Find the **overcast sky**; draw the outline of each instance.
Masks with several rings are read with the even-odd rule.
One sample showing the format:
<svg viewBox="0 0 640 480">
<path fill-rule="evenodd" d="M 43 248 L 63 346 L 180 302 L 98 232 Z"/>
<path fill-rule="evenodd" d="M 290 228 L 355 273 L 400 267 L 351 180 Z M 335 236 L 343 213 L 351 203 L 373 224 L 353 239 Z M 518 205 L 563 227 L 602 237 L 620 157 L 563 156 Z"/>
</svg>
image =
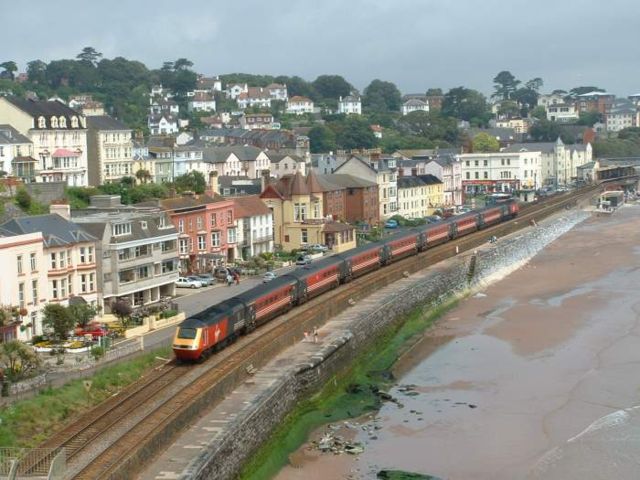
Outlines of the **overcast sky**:
<svg viewBox="0 0 640 480">
<path fill-rule="evenodd" d="M 340 74 L 361 90 L 374 78 L 395 82 L 403 93 L 423 92 L 430 87 L 449 88 L 462 85 L 491 93 L 493 76 L 506 69 L 523 81 L 539 76 L 545 81 L 544 91 L 592 84 L 622 96 L 640 92 L 639 36 L 640 0 L 224 0 L 143 0 L 38 0 L 11 2 L 3 0 L 0 34 L 0 61 L 15 60 L 23 72 L 29 60 L 72 58 L 85 46 L 92 46 L 109 58 L 120 56 L 144 62 L 150 68 L 157 68 L 165 61 L 185 57 L 194 62 L 194 70 L 210 75 L 235 72 L 298 75 L 310 81 L 322 74 Z"/>
</svg>

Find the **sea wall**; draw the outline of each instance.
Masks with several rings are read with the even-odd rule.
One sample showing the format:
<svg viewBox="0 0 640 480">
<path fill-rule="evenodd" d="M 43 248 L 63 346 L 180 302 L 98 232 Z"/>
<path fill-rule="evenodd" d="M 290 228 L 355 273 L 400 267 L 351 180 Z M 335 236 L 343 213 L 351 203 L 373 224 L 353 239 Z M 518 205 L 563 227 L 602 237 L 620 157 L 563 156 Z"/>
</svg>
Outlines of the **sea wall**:
<svg viewBox="0 0 640 480">
<path fill-rule="evenodd" d="M 303 362 L 285 367 L 278 371 L 278 377 L 261 391 L 252 402 L 230 421 L 190 463 L 178 478 L 184 479 L 235 478 L 245 462 L 254 454 L 297 403 L 319 390 L 337 374 L 347 369 L 351 362 L 363 352 L 385 332 L 401 323 L 409 312 L 422 305 L 435 306 L 456 295 L 460 295 L 483 286 L 507 275 L 524 264 L 543 248 L 586 218 L 589 214 L 579 211 L 569 211 L 536 227 L 528 228 L 477 250 L 446 261 L 380 289 L 370 296 L 355 303 L 353 307 L 330 321 L 332 334 L 326 338 L 321 348 L 310 354 Z"/>
</svg>

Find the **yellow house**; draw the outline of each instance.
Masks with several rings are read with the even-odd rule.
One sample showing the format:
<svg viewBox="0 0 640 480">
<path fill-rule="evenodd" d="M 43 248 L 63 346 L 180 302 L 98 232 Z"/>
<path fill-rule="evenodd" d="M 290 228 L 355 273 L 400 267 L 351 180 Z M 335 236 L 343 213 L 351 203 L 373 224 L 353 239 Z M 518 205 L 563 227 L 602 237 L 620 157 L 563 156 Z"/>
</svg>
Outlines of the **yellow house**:
<svg viewBox="0 0 640 480">
<path fill-rule="evenodd" d="M 398 214 L 406 218 L 423 218 L 434 213 L 435 209 L 443 206 L 444 202 L 444 187 L 442 182 L 438 178 L 433 175 L 426 175 L 399 177 L 397 181 L 398 189 Z"/>
<path fill-rule="evenodd" d="M 323 200 L 321 195 L 315 195 L 311 193 L 303 175 L 299 172 L 294 175 L 286 175 L 282 177 L 275 183 L 266 185 L 260 197 L 273 214 L 274 243 L 284 250 L 289 251 L 311 244 L 321 244 L 326 245 L 337 253 L 356 247 L 355 228 L 348 224 L 322 218 L 323 206 Z"/>
</svg>

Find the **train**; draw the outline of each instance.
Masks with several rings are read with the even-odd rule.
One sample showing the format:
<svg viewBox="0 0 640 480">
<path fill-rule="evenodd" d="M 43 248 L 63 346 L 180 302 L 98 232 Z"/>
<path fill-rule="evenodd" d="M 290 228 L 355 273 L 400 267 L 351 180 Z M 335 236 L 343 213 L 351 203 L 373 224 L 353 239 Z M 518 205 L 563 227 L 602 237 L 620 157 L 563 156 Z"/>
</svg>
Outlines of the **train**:
<svg viewBox="0 0 640 480">
<path fill-rule="evenodd" d="M 500 201 L 484 208 L 448 218 L 438 222 L 398 232 L 380 241 L 365 244 L 345 252 L 328 256 L 211 306 L 200 312 L 185 319 L 177 328 L 173 340 L 172 348 L 177 361 L 195 361 L 205 358 L 234 341 L 239 336 L 249 333 L 278 316 L 343 284 L 370 273 L 394 262 L 471 233 L 513 218 L 519 213 L 517 200 L 509 199 Z"/>
</svg>

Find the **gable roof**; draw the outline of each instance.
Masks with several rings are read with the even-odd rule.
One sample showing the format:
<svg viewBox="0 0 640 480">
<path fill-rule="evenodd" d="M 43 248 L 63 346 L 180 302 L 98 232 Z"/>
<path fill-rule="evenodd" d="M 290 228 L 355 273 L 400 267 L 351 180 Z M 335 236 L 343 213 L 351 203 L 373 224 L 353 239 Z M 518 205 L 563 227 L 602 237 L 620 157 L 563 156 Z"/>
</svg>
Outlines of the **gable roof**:
<svg viewBox="0 0 640 480">
<path fill-rule="evenodd" d="M 203 149 L 203 160 L 212 163 L 224 163 L 232 153 L 241 161 L 255 161 L 259 155 L 264 151 L 259 148 L 251 146 L 229 146 L 227 147 L 211 147 Z"/>
<path fill-rule="evenodd" d="M 233 198 L 235 218 L 241 218 L 262 215 L 266 215 L 270 214 L 270 210 L 261 200 L 258 195 L 248 195 L 244 196 Z"/>
<path fill-rule="evenodd" d="M 13 96 L 6 96 L 5 99 L 12 104 L 24 112 L 35 118 L 42 116 L 47 117 L 58 116 L 63 116 L 69 119 L 74 116 L 80 118 L 84 116 L 72 109 L 63 103 L 56 101 L 28 100 Z M 69 128 L 71 128 L 69 123 Z"/>
<path fill-rule="evenodd" d="M 334 172 L 335 173 L 342 169 L 346 165 L 353 161 L 354 162 L 363 164 L 365 166 L 377 175 L 377 172 L 374 167 L 360 157 L 355 155 L 353 155 L 335 169 Z"/>
<path fill-rule="evenodd" d="M 84 242 L 93 242 L 97 240 L 94 236 L 88 233 L 75 223 L 69 221 L 57 214 L 48 214 L 43 215 L 15 218 L 5 223 L 0 226 L 4 233 L 10 233 L 17 235 L 29 233 L 42 232 L 44 243 L 46 247 L 61 247 Z"/>
<path fill-rule="evenodd" d="M 6 124 L 0 124 L 0 144 L 24 144 L 33 143 L 27 137 L 19 133 L 15 128 L 10 125 Z"/>
<path fill-rule="evenodd" d="M 530 143 L 520 143 L 514 144 L 502 150 L 502 152 L 507 153 L 528 152 L 532 152 L 553 153 L 556 146 L 558 145 L 557 142 L 534 142 Z"/>
</svg>

